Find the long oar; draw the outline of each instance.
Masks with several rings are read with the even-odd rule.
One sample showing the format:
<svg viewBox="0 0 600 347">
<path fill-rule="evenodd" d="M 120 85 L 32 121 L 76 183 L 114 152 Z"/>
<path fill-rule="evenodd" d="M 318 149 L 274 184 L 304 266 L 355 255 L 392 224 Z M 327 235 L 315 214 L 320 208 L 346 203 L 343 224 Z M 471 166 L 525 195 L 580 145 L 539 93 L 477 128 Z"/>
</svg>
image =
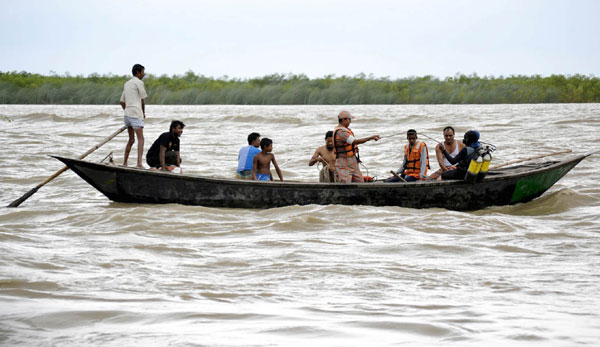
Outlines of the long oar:
<svg viewBox="0 0 600 347">
<path fill-rule="evenodd" d="M 441 144 L 441 142 L 425 134 L 422 133 L 418 135 L 422 135 L 430 139 L 439 144 Z"/>
<path fill-rule="evenodd" d="M 540 155 L 530 157 L 522 159 L 511 161 L 498 165 L 488 168 L 491 170 L 510 165 L 520 163 L 526 161 L 537 159 L 550 156 L 568 153 L 572 152 L 573 151 L 569 149 L 564 151 L 556 152 Z"/>
<path fill-rule="evenodd" d="M 14 201 L 6 207 L 17 207 L 27 199 L 37 192 L 40 188 L 51 181 L 58 176 L 63 172 L 68 169 L 67 165 L 35 187 L 18 199 Z M 123 126 L 118 130 L 105 139 L 100 143 L 96 145 L 89 150 L 85 153 L 78 157 L 78 159 L 82 159 L 109 141 L 127 128 L 127 126 Z"/>
<path fill-rule="evenodd" d="M 398 136 L 407 135 L 404 133 L 397 133 L 399 134 L 383 135 L 380 137 L 382 138 L 394 137 Z"/>
</svg>

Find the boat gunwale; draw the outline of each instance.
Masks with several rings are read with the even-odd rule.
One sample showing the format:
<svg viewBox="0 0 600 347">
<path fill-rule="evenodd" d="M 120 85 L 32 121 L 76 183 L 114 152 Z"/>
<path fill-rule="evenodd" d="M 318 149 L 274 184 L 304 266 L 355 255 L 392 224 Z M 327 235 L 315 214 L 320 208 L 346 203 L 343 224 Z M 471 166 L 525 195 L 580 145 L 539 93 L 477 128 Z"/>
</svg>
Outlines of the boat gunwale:
<svg viewBox="0 0 600 347">
<path fill-rule="evenodd" d="M 301 187 L 310 188 L 314 187 L 323 188 L 328 188 L 347 189 L 351 188 L 364 189 L 387 187 L 392 188 L 415 188 L 450 185 L 470 185 L 462 180 L 452 180 L 440 181 L 434 180 L 410 182 L 395 182 L 387 183 L 382 181 L 361 183 L 340 183 L 318 182 L 282 181 L 273 181 L 267 182 L 238 179 L 207 177 L 207 176 L 184 174 L 178 174 L 156 170 L 141 169 L 137 168 L 112 165 L 105 163 L 99 163 L 56 156 L 51 156 L 65 163 L 70 162 L 82 163 L 85 165 L 92 165 L 109 171 L 140 175 L 161 176 L 179 180 L 189 180 L 232 185 L 251 186 L 278 187 Z M 584 159 L 586 155 L 579 155 L 571 158 L 556 162 L 550 165 L 521 172 L 515 173 L 504 172 L 498 173 L 500 171 L 508 170 L 515 167 L 507 167 L 496 171 L 492 170 L 495 174 L 491 176 L 486 177 L 482 183 L 487 183 L 495 181 L 501 181 L 531 176 L 540 173 L 547 172 L 574 162 L 578 162 Z"/>
</svg>

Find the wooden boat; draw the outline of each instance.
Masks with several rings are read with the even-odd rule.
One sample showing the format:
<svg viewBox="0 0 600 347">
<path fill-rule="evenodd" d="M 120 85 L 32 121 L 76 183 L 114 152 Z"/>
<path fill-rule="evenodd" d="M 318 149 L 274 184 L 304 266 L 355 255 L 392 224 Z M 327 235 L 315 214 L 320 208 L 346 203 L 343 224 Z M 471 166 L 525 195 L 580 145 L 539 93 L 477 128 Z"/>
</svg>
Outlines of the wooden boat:
<svg viewBox="0 0 600 347">
<path fill-rule="evenodd" d="M 563 161 L 548 161 L 541 163 L 515 166 L 489 171 L 487 177 L 480 183 L 471 184 L 461 181 L 424 181 L 413 183 L 385 183 L 381 182 L 344 184 L 338 183 L 284 182 L 261 182 L 233 179 L 214 178 L 125 167 L 60 157 L 54 157 L 65 163 L 70 169 L 111 200 L 126 203 L 174 203 L 215 207 L 242 208 L 268 208 L 292 205 L 326 204 L 389 206 L 396 206 L 412 208 L 444 208 L 454 210 L 474 210 L 496 205 L 505 205 L 526 202 L 540 196 L 589 154 L 577 156 Z"/>
</svg>

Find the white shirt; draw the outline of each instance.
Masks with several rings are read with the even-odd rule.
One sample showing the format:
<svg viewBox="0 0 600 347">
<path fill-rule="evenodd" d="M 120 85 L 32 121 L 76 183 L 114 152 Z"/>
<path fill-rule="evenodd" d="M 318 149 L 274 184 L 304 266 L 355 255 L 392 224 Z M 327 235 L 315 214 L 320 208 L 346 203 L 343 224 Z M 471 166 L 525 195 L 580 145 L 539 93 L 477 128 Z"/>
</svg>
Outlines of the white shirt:
<svg viewBox="0 0 600 347">
<path fill-rule="evenodd" d="M 124 89 L 120 101 L 125 103 L 126 107 L 124 110 L 124 115 L 127 116 L 140 119 L 144 119 L 144 115 L 142 109 L 142 99 L 146 99 L 147 95 L 145 90 L 143 81 L 136 77 L 133 77 L 124 84 Z"/>
<path fill-rule="evenodd" d="M 455 149 L 451 154 L 450 152 L 450 156 L 455 157 L 459 152 L 459 146 L 457 140 L 455 140 Z M 449 167 L 453 165 L 447 160 L 445 156 L 442 158 L 444 158 L 443 162 L 446 167 Z M 446 148 L 445 144 L 443 144 L 443 147 Z"/>
</svg>

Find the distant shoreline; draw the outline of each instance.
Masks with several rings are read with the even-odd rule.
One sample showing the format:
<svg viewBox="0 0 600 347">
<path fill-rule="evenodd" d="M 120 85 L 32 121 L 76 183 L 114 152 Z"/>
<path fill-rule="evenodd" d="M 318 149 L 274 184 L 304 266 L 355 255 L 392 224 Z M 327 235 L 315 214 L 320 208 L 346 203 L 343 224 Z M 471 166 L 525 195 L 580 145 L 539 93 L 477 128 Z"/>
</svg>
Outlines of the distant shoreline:
<svg viewBox="0 0 600 347">
<path fill-rule="evenodd" d="M 600 78 L 594 76 L 574 75 L 554 75 L 547 77 L 535 76 L 481 77 L 475 75 L 458 75 L 441 79 L 431 76 L 401 78 L 397 79 L 381 78 L 361 74 L 353 77 L 333 75 L 311 79 L 303 75 L 275 74 L 258 78 L 244 79 L 216 78 L 201 76 L 190 71 L 182 75 L 162 76 L 145 75 L 144 81 L 148 95 L 147 103 L 167 105 L 185 104 L 190 105 L 319 105 L 368 104 L 517 104 L 550 103 L 600 103 Z M 88 76 L 42 75 L 23 72 L 0 72 L 0 104 L 118 104 L 124 82 L 132 76 L 101 75 L 93 74 Z"/>
</svg>

